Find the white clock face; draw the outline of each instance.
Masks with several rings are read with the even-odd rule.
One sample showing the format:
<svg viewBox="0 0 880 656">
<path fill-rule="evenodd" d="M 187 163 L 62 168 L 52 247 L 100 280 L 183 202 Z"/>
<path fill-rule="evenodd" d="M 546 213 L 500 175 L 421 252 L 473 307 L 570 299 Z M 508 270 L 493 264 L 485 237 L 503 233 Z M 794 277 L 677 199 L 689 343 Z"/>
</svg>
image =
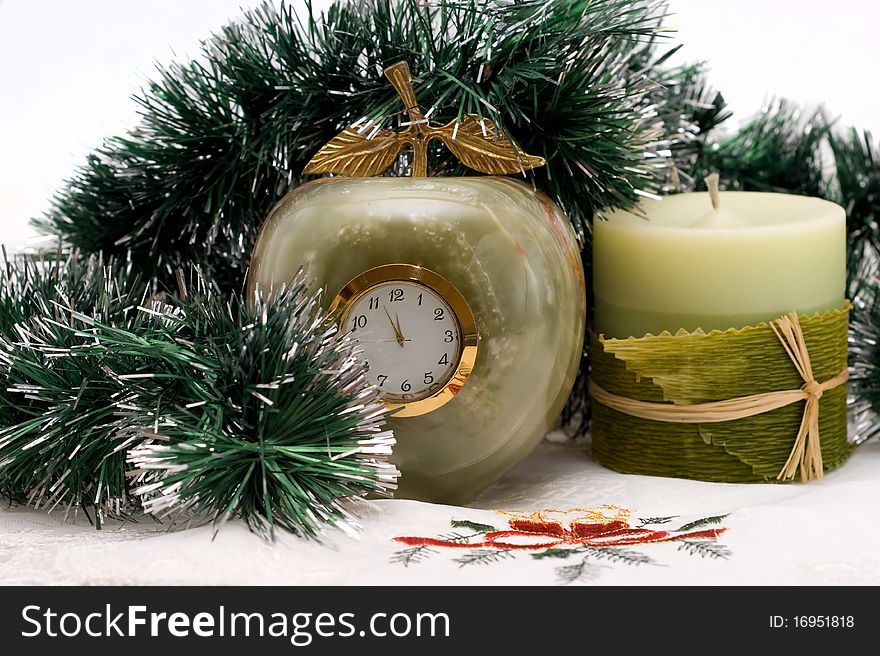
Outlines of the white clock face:
<svg viewBox="0 0 880 656">
<path fill-rule="evenodd" d="M 351 331 L 361 344 L 363 351 L 362 358 L 368 365 L 367 378 L 384 392 L 386 400 L 394 402 L 418 401 L 436 393 L 444 387 L 456 371 L 461 355 L 462 334 L 458 321 L 450 306 L 442 296 L 428 286 L 412 281 L 388 281 L 371 287 L 351 302 L 345 313 L 344 329 Z"/>
</svg>

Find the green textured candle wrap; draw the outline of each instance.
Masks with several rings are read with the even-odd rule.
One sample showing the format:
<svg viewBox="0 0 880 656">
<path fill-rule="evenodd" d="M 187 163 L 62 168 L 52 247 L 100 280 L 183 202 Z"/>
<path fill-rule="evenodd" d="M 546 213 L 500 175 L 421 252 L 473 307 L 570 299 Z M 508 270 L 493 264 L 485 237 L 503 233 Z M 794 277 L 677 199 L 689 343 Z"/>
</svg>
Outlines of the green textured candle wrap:
<svg viewBox="0 0 880 656">
<path fill-rule="evenodd" d="M 592 381 L 611 394 L 641 401 L 683 406 L 733 399 L 758 394 L 799 389 L 805 384 L 769 322 L 721 331 L 650 335 L 639 338 L 609 339 L 592 333 L 590 343 Z M 592 429 L 594 457 L 605 466 L 619 472 L 734 483 L 775 482 L 791 453 L 804 413 L 803 401 L 737 420 L 714 423 L 687 424 L 641 419 L 612 409 L 594 400 Z M 846 370 L 849 303 L 838 309 L 799 318 L 816 381 L 826 381 Z M 847 439 L 846 387 L 845 383 L 824 392 L 819 401 L 819 431 L 823 468 L 826 473 L 846 462 L 852 448 Z"/>
</svg>

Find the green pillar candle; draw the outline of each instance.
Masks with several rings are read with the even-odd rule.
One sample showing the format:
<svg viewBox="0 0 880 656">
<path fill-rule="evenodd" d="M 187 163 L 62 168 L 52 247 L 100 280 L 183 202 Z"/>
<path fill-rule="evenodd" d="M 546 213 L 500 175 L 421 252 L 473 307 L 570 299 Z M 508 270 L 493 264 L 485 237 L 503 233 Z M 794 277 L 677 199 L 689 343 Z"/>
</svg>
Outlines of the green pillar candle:
<svg viewBox="0 0 880 656">
<path fill-rule="evenodd" d="M 645 200 L 633 212 L 617 211 L 593 224 L 593 268 L 595 304 L 594 331 L 607 337 L 622 338 L 701 328 L 706 331 L 751 325 L 795 311 L 805 315 L 842 307 L 845 299 L 845 211 L 839 205 L 816 198 L 771 193 L 721 192 L 704 193 L 677 194 L 660 200 Z"/>
<path fill-rule="evenodd" d="M 774 481 L 791 477 L 790 457 L 803 475 L 815 475 L 815 468 L 799 458 L 796 439 L 808 406 L 800 402 L 738 419 L 692 423 L 639 418 L 602 401 L 598 392 L 664 406 L 691 406 L 801 388 L 809 378 L 799 372 L 768 322 L 795 310 L 799 314 L 815 382 L 824 383 L 846 371 L 848 308 L 845 301 L 845 213 L 842 207 L 820 199 L 769 193 L 717 192 L 717 176 L 708 177 L 709 193 L 680 194 L 657 201 L 643 201 L 634 212 L 617 211 L 594 225 L 594 282 L 596 310 L 590 351 L 594 389 L 592 454 L 603 465 L 622 472 L 726 482 Z M 846 433 L 846 385 L 835 385 L 818 399 L 818 428 L 809 439 L 818 440 L 823 471 L 830 471 L 845 461 L 850 451 Z M 807 451 L 815 455 L 816 441 Z"/>
</svg>

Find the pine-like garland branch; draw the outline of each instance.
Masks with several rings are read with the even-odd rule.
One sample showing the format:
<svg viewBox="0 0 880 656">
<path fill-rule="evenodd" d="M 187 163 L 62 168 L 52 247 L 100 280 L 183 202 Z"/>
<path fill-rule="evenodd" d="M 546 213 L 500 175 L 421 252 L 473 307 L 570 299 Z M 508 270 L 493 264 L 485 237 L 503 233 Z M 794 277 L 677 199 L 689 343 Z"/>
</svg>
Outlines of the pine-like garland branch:
<svg viewBox="0 0 880 656">
<path fill-rule="evenodd" d="M 709 138 L 709 146 L 703 148 L 692 177 L 697 181 L 697 188 L 705 189 L 704 177 L 713 171 L 720 174 L 722 189 L 790 193 L 822 197 L 825 189 L 822 167 L 821 146 L 828 136 L 831 125 L 822 108 L 808 113 L 789 100 L 781 99 L 772 103 L 734 134 L 716 141 Z"/>
<path fill-rule="evenodd" d="M 849 294 L 856 294 L 860 284 L 876 275 L 880 258 L 880 151 L 870 132 L 860 132 L 851 127 L 842 134 L 831 136 L 830 143 L 836 166 L 836 175 L 830 193 L 831 198 L 846 208 L 849 258 Z"/>
</svg>

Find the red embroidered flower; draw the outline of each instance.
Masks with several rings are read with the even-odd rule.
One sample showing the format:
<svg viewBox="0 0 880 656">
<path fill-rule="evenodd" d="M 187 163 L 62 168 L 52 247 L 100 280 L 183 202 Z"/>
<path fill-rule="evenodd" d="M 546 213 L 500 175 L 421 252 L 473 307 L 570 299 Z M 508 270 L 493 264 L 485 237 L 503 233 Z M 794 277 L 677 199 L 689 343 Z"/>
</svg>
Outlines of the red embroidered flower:
<svg viewBox="0 0 880 656">
<path fill-rule="evenodd" d="M 570 546 L 615 547 L 639 544 L 685 540 L 716 540 L 727 528 L 716 528 L 676 532 L 641 527 L 635 528 L 629 524 L 630 511 L 614 506 L 605 505 L 598 509 L 573 509 L 566 511 L 542 510 L 527 515 L 517 512 L 499 511 L 510 517 L 507 530 L 493 530 L 482 533 L 479 541 L 401 536 L 393 539 L 411 546 L 430 546 L 456 548 L 493 548 L 501 550 L 540 550 Z"/>
</svg>

